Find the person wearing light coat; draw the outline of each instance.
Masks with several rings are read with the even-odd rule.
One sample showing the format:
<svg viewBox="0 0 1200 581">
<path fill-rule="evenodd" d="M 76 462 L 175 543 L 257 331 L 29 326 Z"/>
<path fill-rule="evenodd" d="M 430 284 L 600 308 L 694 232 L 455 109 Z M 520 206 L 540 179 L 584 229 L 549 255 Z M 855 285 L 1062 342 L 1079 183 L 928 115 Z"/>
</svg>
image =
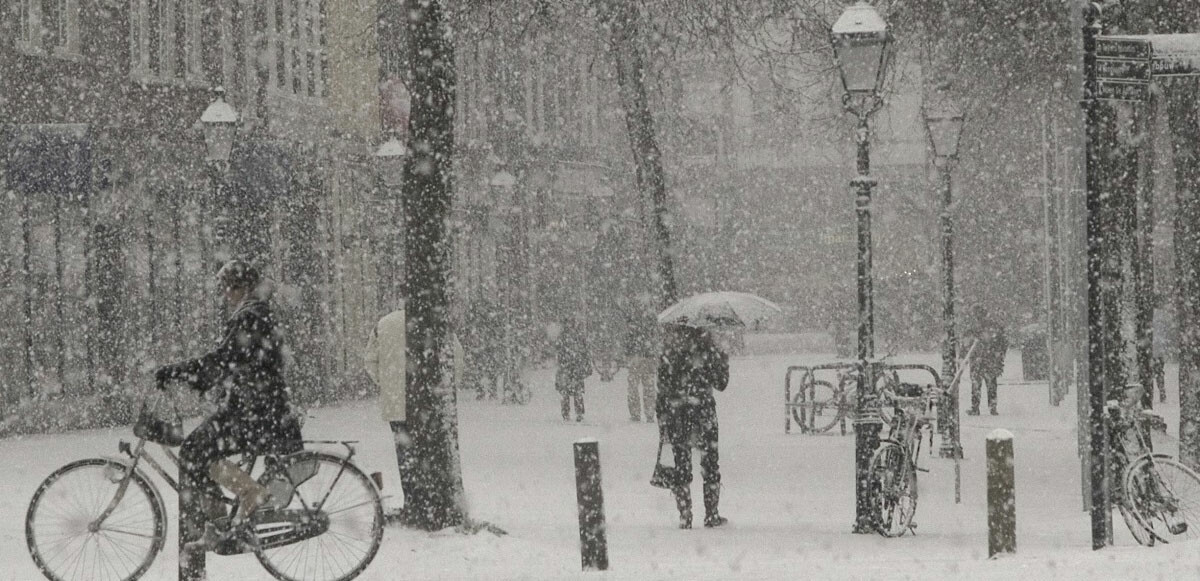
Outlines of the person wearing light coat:
<svg viewBox="0 0 1200 581">
<path fill-rule="evenodd" d="M 365 354 L 365 368 L 370 378 L 379 388 L 379 405 L 383 421 L 387 422 L 393 434 L 402 491 L 412 489 L 408 482 L 411 470 L 406 469 L 407 449 L 412 441 L 407 428 L 406 323 L 405 307 L 402 300 L 400 307 L 379 320 L 369 336 Z"/>
</svg>

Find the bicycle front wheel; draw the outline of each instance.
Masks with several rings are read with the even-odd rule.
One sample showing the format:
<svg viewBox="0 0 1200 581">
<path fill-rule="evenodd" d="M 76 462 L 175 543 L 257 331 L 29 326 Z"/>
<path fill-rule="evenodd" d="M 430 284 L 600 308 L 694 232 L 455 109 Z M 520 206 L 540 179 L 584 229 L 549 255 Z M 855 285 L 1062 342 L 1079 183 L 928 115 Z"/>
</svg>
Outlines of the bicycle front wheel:
<svg viewBox="0 0 1200 581">
<path fill-rule="evenodd" d="M 821 433 L 827 431 L 835 425 L 842 416 L 844 400 L 829 381 L 815 380 L 801 386 L 800 390 L 793 396 L 792 407 L 793 418 L 805 433 Z"/>
<path fill-rule="evenodd" d="M 916 472 L 903 448 L 895 443 L 886 442 L 881 444 L 873 456 L 870 465 L 871 486 L 875 496 L 876 516 L 876 525 L 879 533 L 887 537 L 896 537 L 904 535 L 910 528 L 917 504 L 917 483 Z"/>
<path fill-rule="evenodd" d="M 320 519 L 328 519 L 328 528 L 323 534 L 287 545 L 257 550 L 256 555 L 263 567 L 280 581 L 347 581 L 359 575 L 375 557 L 382 540 L 384 519 L 381 498 L 373 482 L 358 468 L 341 457 L 318 452 L 304 453 L 318 461 L 315 474 L 298 485 L 286 509 L 315 513 Z"/>
<path fill-rule="evenodd" d="M 1167 456 L 1142 456 L 1127 468 L 1123 478 L 1126 498 L 1136 520 L 1152 537 L 1151 541 L 1168 542 L 1188 540 L 1200 538 L 1200 475 L 1181 463 Z"/>
<path fill-rule="evenodd" d="M 138 579 L 145 573 L 163 546 L 166 528 L 163 502 L 157 491 L 144 476 L 113 460 L 96 458 L 73 462 L 59 469 L 46 478 L 34 493 L 27 512 L 25 529 L 28 549 L 35 563 L 49 580 L 125 581 Z M 117 499 L 121 482 L 126 477 L 130 478 L 123 494 Z M 115 500 L 117 504 L 105 519 L 99 519 Z"/>
</svg>

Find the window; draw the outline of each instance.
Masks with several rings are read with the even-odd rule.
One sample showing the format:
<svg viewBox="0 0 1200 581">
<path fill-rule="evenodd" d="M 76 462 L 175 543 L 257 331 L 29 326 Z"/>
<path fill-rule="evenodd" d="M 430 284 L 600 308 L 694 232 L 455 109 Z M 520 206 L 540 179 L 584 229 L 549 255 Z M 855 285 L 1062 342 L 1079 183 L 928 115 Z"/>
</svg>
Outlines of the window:
<svg viewBox="0 0 1200 581">
<path fill-rule="evenodd" d="M 24 51 L 34 53 L 49 53 L 64 57 L 71 57 L 80 55 L 79 12 L 78 0 L 16 0 L 16 9 L 18 25 L 16 44 L 18 48 Z"/>
<path fill-rule="evenodd" d="M 268 51 L 272 56 L 270 71 L 270 86 L 275 90 L 302 97 L 324 97 L 323 77 L 326 64 L 324 60 L 324 42 L 322 3 L 318 0 L 273 0 L 269 5 L 267 20 Z"/>
<path fill-rule="evenodd" d="M 131 7 L 130 22 L 130 42 L 131 74 L 136 78 L 171 83 L 191 82 L 199 84 L 205 82 L 202 61 L 201 0 L 130 0 Z M 64 0 L 74 2 L 78 0 Z"/>
</svg>

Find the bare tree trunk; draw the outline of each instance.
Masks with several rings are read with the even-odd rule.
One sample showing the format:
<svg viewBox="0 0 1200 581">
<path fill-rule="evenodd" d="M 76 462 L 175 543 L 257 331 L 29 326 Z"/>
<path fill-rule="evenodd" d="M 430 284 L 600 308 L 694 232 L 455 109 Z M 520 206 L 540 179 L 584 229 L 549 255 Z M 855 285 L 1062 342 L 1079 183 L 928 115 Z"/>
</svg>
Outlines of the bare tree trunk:
<svg viewBox="0 0 1200 581">
<path fill-rule="evenodd" d="M 406 7 L 412 103 L 409 131 L 412 154 L 406 165 L 402 199 L 406 237 L 405 251 L 408 331 L 407 353 L 410 364 L 407 397 L 407 422 L 412 437 L 409 487 L 405 491 L 409 524 L 429 531 L 463 523 L 460 468 L 457 463 L 456 420 L 453 393 L 448 398 L 441 393 L 448 313 L 449 244 L 447 227 L 451 196 L 451 159 L 454 151 L 453 132 L 454 91 L 453 48 L 447 39 L 440 0 L 407 0 Z"/>
<path fill-rule="evenodd" d="M 663 308 L 677 302 L 678 294 L 670 248 L 670 234 L 666 225 L 667 199 L 665 176 L 646 88 L 646 70 L 639 39 L 639 18 L 636 6 L 629 0 L 601 0 L 600 15 L 610 31 L 621 101 L 626 115 L 626 123 L 636 167 L 636 182 L 642 196 L 651 202 L 651 228 L 657 260 L 661 302 Z"/>
</svg>

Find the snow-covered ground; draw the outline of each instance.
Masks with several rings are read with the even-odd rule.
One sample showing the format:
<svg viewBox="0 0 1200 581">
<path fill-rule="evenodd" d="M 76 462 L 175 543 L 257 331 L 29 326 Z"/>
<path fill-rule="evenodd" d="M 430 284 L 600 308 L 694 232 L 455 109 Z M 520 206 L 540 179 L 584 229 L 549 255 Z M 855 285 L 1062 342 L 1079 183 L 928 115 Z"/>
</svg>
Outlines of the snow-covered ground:
<svg viewBox="0 0 1200 581">
<path fill-rule="evenodd" d="M 480 579 L 922 579 L 1183 579 L 1200 577 L 1200 553 L 1195 546 L 1138 547 L 1116 516 L 1116 547 L 1092 552 L 1088 516 L 1082 511 L 1075 427 L 1075 393 L 1059 408 L 1048 406 L 1046 384 L 1018 384 L 1019 361 L 1013 352 L 1000 389 L 1000 416 L 963 417 L 962 504 L 955 504 L 953 462 L 924 456 L 917 534 L 896 539 L 850 534 L 853 517 L 853 436 L 783 434 L 783 377 L 786 366 L 829 360 L 821 355 L 770 355 L 735 358 L 730 389 L 717 396 L 721 430 L 722 514 L 732 520 L 728 528 L 679 530 L 670 493 L 647 485 L 656 448 L 656 426 L 628 421 L 623 371 L 610 384 L 588 379 L 586 424 L 561 423 L 550 370 L 534 373 L 534 399 L 528 406 L 501 406 L 464 397 L 460 411 L 464 477 L 472 516 L 501 526 L 509 535 L 433 533 L 387 528 L 381 552 L 361 580 Z M 23 525 L 27 502 L 40 480 L 57 467 L 76 458 L 115 453 L 117 440 L 131 437 L 127 428 L 0 440 L 0 580 L 33 580 L 41 577 L 25 551 Z M 1018 537 L 1015 557 L 987 560 L 984 438 L 998 426 L 1014 432 Z M 610 571 L 585 573 L 580 570 L 572 442 L 592 436 L 600 441 Z M 389 434 L 372 401 L 315 411 L 305 430 L 309 438 L 361 439 L 361 467 L 395 474 Z M 253 558 L 208 556 L 210 580 L 270 579 Z M 145 579 L 176 579 L 175 514 L 171 509 L 171 539 Z M 1173 369 L 1167 370 L 1171 401 L 1162 409 L 1173 428 L 1177 416 Z M 939 365 L 935 354 L 896 357 L 896 361 Z M 693 485 L 699 512 L 699 481 Z"/>
</svg>

